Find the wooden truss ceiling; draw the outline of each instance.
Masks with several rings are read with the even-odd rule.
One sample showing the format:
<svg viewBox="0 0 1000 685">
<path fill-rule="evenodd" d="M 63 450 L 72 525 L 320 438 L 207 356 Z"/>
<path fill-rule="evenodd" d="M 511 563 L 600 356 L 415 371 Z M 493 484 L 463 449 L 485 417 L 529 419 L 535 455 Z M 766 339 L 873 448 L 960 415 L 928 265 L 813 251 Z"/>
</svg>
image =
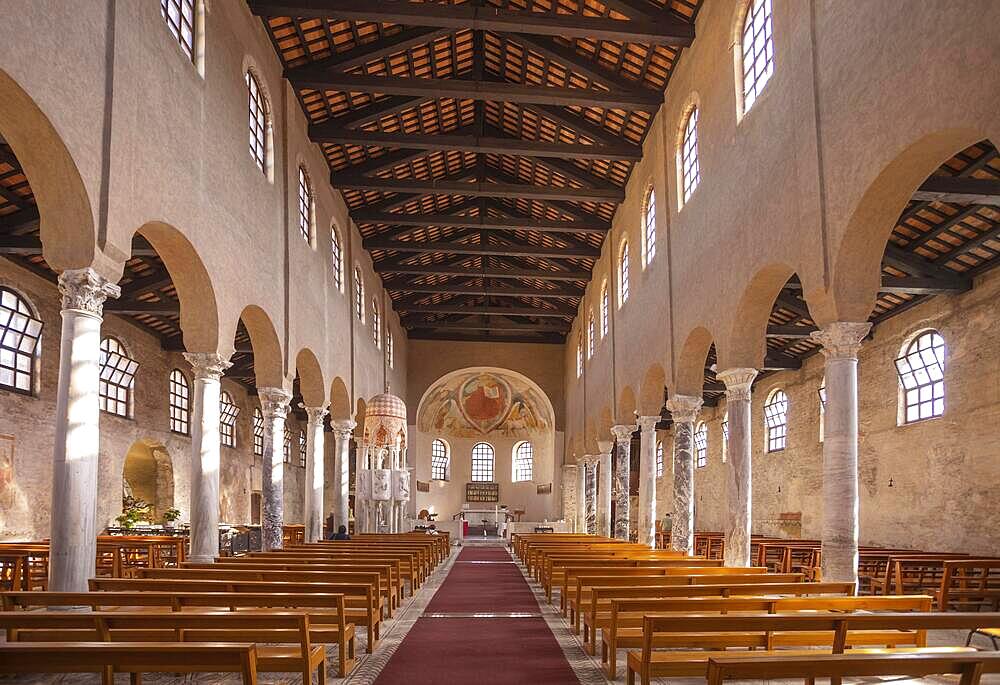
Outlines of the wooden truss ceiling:
<svg viewBox="0 0 1000 685">
<path fill-rule="evenodd" d="M 309 137 L 322 147 L 330 167 L 332 185 L 341 191 L 410 338 L 563 343 L 636 160 L 682 48 L 691 43 L 700 0 L 473 0 L 467 2 L 319 0 L 247 0 L 251 10 L 262 18 L 310 124 Z"/>
</svg>

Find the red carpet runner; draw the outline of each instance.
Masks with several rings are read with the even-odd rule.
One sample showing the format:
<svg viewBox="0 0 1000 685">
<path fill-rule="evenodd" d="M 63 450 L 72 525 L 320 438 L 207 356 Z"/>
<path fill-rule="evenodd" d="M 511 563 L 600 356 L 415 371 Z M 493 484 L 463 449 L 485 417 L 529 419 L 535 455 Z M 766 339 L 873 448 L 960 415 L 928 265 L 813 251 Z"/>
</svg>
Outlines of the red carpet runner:
<svg viewBox="0 0 1000 685">
<path fill-rule="evenodd" d="M 522 685 L 526 683 L 577 684 L 578 680 L 543 618 L 431 617 L 436 613 L 504 613 L 517 612 L 540 613 L 540 609 L 529 587 L 506 549 L 499 547 L 464 548 L 448 575 L 428 606 L 375 681 L 376 685 L 440 685 L 444 683 L 487 685 Z M 478 561 L 508 563 L 468 563 Z"/>
</svg>

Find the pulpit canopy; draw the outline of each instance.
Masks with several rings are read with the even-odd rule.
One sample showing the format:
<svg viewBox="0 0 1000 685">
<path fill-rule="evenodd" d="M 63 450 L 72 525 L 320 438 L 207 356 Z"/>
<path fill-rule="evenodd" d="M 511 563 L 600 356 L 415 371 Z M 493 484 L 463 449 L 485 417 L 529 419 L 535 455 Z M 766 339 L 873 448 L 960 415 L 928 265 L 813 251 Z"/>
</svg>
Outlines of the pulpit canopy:
<svg viewBox="0 0 1000 685">
<path fill-rule="evenodd" d="M 407 427 L 407 415 L 405 403 L 398 397 L 388 392 L 373 397 L 367 405 L 364 427 L 364 438 L 365 444 L 376 449 L 398 447 L 402 450 L 406 449 Z"/>
</svg>

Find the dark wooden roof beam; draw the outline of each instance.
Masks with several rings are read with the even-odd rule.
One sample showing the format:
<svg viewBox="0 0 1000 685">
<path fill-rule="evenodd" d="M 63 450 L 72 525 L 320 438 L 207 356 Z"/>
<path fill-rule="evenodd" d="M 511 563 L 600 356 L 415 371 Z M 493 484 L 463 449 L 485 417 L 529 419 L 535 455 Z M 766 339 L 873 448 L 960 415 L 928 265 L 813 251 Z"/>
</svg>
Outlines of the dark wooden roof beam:
<svg viewBox="0 0 1000 685">
<path fill-rule="evenodd" d="M 596 258 L 600 256 L 600 249 L 592 247 L 550 247 L 523 245 L 468 244 L 451 242 L 386 240 L 378 238 L 371 238 L 363 240 L 363 247 L 368 250 L 390 250 L 400 252 L 503 256 L 519 256 L 540 257 L 556 259 L 569 258 L 575 259 L 584 258 Z"/>
<path fill-rule="evenodd" d="M 933 176 L 926 180 L 913 195 L 913 199 L 919 201 L 933 201 L 960 204 L 967 204 L 1000 206 L 1000 180 L 969 177 L 945 176 Z"/>
<path fill-rule="evenodd" d="M 607 189 L 548 186 L 541 186 L 519 183 L 496 183 L 462 182 L 431 179 L 427 180 L 407 179 L 403 180 L 366 177 L 348 173 L 335 173 L 331 173 L 330 182 L 335 187 L 341 189 L 372 190 L 382 192 L 421 194 L 461 195 L 472 197 L 490 197 L 545 200 L 566 200 L 586 202 L 621 202 L 624 198 L 624 189 L 620 188 Z"/>
<path fill-rule="evenodd" d="M 414 27 L 406 28 L 396 34 L 361 44 L 325 59 L 313 62 L 314 66 L 343 71 L 366 65 L 373 61 L 382 59 L 425 44 L 452 33 L 451 29 L 439 27 Z"/>
<path fill-rule="evenodd" d="M 486 322 L 474 321 L 432 321 L 404 318 L 401 322 L 404 327 L 411 329 L 436 329 L 469 330 L 525 331 L 536 331 L 560 333 L 568 332 L 571 326 L 569 322 L 553 323 L 530 323 L 491 321 Z"/>
<path fill-rule="evenodd" d="M 394 303 L 394 310 L 411 314 L 430 314 L 434 313 L 449 314 L 461 314 L 483 316 L 517 316 L 547 318 L 545 317 L 572 317 L 576 314 L 576 309 L 562 308 L 557 310 L 523 306 L 487 306 L 460 302 L 456 303 L 429 305 L 413 305 Z"/>
<path fill-rule="evenodd" d="M 585 233 L 607 233 L 610 229 L 610 224 L 599 220 L 589 221 L 556 221 L 533 218 L 499 218 L 479 216 L 466 217 L 447 215 L 409 215 L 359 210 L 351 215 L 357 224 L 383 224 L 407 226 L 466 227 L 490 230 L 532 230 L 542 232 Z"/>
<path fill-rule="evenodd" d="M 408 282 L 393 280 L 383 281 L 383 287 L 390 292 L 403 292 L 429 294 L 445 294 L 488 295 L 492 297 L 526 297 L 546 299 L 576 299 L 582 297 L 584 293 L 584 288 L 563 288 L 558 290 L 530 287 L 487 287 L 480 285 L 447 284 L 435 285 L 415 285 Z"/>
<path fill-rule="evenodd" d="M 519 268 L 512 268 L 502 269 L 492 268 L 488 269 L 462 266 L 420 265 L 374 262 L 374 270 L 379 273 L 451 275 L 458 276 L 505 279 L 531 279 L 555 281 L 588 281 L 591 275 L 590 271 L 575 271 Z"/>
</svg>

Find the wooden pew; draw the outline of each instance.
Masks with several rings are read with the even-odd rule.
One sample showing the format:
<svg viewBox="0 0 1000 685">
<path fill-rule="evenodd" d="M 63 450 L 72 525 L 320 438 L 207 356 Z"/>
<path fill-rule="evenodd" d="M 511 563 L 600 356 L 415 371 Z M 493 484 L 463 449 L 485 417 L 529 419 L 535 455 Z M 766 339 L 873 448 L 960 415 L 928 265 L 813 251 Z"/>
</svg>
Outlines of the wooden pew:
<svg viewBox="0 0 1000 685">
<path fill-rule="evenodd" d="M 566 610 L 567 588 L 572 585 L 569 581 L 569 577 L 589 570 L 588 575 L 601 575 L 616 574 L 623 569 L 680 567 L 695 568 L 717 568 L 722 566 L 722 560 L 711 560 L 686 557 L 649 558 L 617 557 L 601 559 L 576 559 L 569 560 L 552 558 L 547 577 L 542 580 L 547 599 L 551 604 L 553 591 L 556 586 L 560 586 L 560 608 L 564 615 Z"/>
<path fill-rule="evenodd" d="M 153 643 L 143 642 L 129 643 L 78 642 L 74 643 L 0 643 L 0 674 L 51 673 L 101 673 L 103 685 L 114 685 L 114 671 L 131 673 L 131 685 L 141 685 L 141 673 L 240 673 L 243 685 L 257 685 L 257 649 L 255 644 L 217 642 L 197 644 L 183 643 Z"/>
<path fill-rule="evenodd" d="M 938 587 L 942 578 L 944 561 L 968 558 L 962 554 L 917 552 L 911 553 L 889 555 L 886 561 L 883 575 L 871 579 L 870 584 L 873 594 L 904 594 L 916 591 L 930 591 Z"/>
<path fill-rule="evenodd" d="M 645 615 L 643 622 L 643 646 L 641 651 L 629 651 L 627 662 L 627 683 L 633 685 L 637 673 L 643 685 L 648 685 L 652 677 L 706 677 L 709 658 L 738 655 L 733 651 L 723 651 L 732 640 L 743 646 L 755 635 L 760 650 L 739 652 L 738 656 L 752 658 L 778 656 L 815 655 L 821 649 L 830 649 L 832 653 L 872 653 L 868 648 L 850 649 L 852 631 L 931 630 L 957 630 L 970 629 L 985 622 L 1000 623 L 1000 613 L 910 613 L 842 614 L 800 614 L 707 616 L 689 615 Z M 806 652 L 795 649 L 775 650 L 775 634 L 796 633 L 814 633 L 817 637 Z M 929 647 L 918 645 L 911 648 L 878 648 L 876 653 L 970 653 L 973 649 L 965 647 Z M 653 651 L 654 642 L 663 640 L 666 635 L 675 635 L 672 645 L 688 648 L 683 651 Z M 800 645 L 809 641 L 795 640 Z"/>
<path fill-rule="evenodd" d="M 364 544 L 353 547 L 348 540 L 341 543 L 325 545 L 320 544 L 297 546 L 266 552 L 253 552 L 246 556 L 252 557 L 267 556 L 287 556 L 291 555 L 309 558 L 317 558 L 327 555 L 373 555 L 399 557 L 405 573 L 410 573 L 418 587 L 434 568 L 431 562 L 428 550 L 417 547 L 394 546 L 390 547 L 380 547 Z"/>
<path fill-rule="evenodd" d="M 9 642 L 164 642 L 205 643 L 223 635 L 229 639 L 259 643 L 257 650 L 257 672 L 295 672 L 301 674 L 305 684 L 312 683 L 311 672 L 316 671 L 320 685 L 326 683 L 325 652 L 323 646 L 313 646 L 310 641 L 309 617 L 301 613 L 214 612 L 193 614 L 177 613 L 147 613 L 107 612 L 101 613 L 16 611 L 0 613 L 0 628 L 6 630 Z"/>
<path fill-rule="evenodd" d="M 358 561 L 362 563 L 389 563 L 398 567 L 400 578 L 408 582 L 411 596 L 420 585 L 421 573 L 416 554 L 408 552 L 379 551 L 365 552 L 344 550 L 318 551 L 276 550 L 268 552 L 254 552 L 238 557 L 217 557 L 215 561 L 223 561 L 227 563 L 258 563 L 266 561 L 273 561 L 277 563 L 332 563 Z"/>
<path fill-rule="evenodd" d="M 343 595 L 320 593 L 252 593 L 230 592 L 137 592 L 110 591 L 83 593 L 53 592 L 9 592 L 1 594 L 3 612 L 72 606 L 88 606 L 93 612 L 110 611 L 143 611 L 174 612 L 194 611 L 204 612 L 253 610 L 301 611 L 309 617 L 309 635 L 312 642 L 338 645 L 340 677 L 345 677 L 353 668 L 356 657 L 355 624 L 347 621 Z"/>
<path fill-rule="evenodd" d="M 1000 559 L 964 559 L 944 561 L 941 584 L 936 593 L 939 611 L 957 610 L 1000 611 Z"/>
<path fill-rule="evenodd" d="M 742 590 L 739 595 L 724 597 L 646 598 L 611 598 L 611 611 L 588 616 L 591 625 L 601 630 L 601 659 L 607 663 L 609 678 L 615 679 L 617 668 L 617 650 L 641 648 L 643 644 L 643 621 L 646 614 L 676 613 L 687 614 L 717 613 L 730 615 L 734 612 L 774 613 L 805 611 L 930 611 L 932 598 L 925 596 L 897 596 L 890 598 L 878 598 L 830 595 L 822 596 L 817 592 L 809 596 L 781 596 L 761 591 L 747 592 Z M 924 644 L 925 636 L 912 631 L 876 631 L 854 637 L 866 645 Z M 775 637 L 776 646 L 788 646 L 798 644 L 794 637 Z M 596 654 L 596 630 L 591 629 L 588 647 L 591 654 Z M 654 641 L 653 647 L 670 645 Z M 751 638 L 750 645 L 757 646 L 757 638 Z M 846 584 L 832 582 L 833 587 Z M 810 635 L 807 640 L 814 640 L 815 636 Z M 735 643 L 730 646 L 743 646 Z"/>
<path fill-rule="evenodd" d="M 707 685 L 721 685 L 727 679 L 751 680 L 800 678 L 812 683 L 817 678 L 830 678 L 833 683 L 846 677 L 899 676 L 923 677 L 942 674 L 956 674 L 961 676 L 960 685 L 978 685 L 982 673 L 1000 673 L 1000 654 L 972 653 L 917 654 L 833 654 L 757 657 L 716 656 L 709 659 L 707 671 Z"/>
<path fill-rule="evenodd" d="M 288 593 L 301 594 L 340 594 L 344 596 L 345 613 L 350 622 L 367 628 L 368 652 L 374 651 L 380 638 L 381 612 L 378 605 L 377 596 L 371 584 L 259 581 L 179 579 L 174 580 L 135 578 L 118 579 L 110 578 L 93 578 L 88 581 L 91 592 L 146 592 L 177 593 L 202 593 L 206 592 L 225 593 L 278 594 Z"/>
<path fill-rule="evenodd" d="M 553 569 L 563 566 L 568 562 L 585 562 L 590 560 L 599 561 L 614 559 L 656 560 L 689 560 L 694 558 L 683 555 L 676 552 L 651 550 L 646 548 L 637 549 L 624 549 L 612 552 L 573 554 L 555 553 L 546 555 L 539 558 L 536 567 L 535 580 L 543 584 L 553 582 Z M 695 559 L 702 560 L 701 556 Z"/>
</svg>

